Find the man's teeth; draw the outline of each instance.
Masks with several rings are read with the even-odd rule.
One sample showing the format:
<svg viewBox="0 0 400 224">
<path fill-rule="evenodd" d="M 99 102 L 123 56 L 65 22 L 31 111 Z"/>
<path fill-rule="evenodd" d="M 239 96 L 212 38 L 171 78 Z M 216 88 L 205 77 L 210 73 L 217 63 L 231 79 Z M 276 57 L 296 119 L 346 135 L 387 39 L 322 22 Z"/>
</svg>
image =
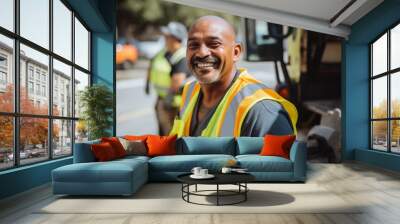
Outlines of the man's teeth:
<svg viewBox="0 0 400 224">
<path fill-rule="evenodd" d="M 198 67 L 202 68 L 207 67 L 213 67 L 213 64 L 211 63 L 198 63 L 197 66 Z"/>
</svg>

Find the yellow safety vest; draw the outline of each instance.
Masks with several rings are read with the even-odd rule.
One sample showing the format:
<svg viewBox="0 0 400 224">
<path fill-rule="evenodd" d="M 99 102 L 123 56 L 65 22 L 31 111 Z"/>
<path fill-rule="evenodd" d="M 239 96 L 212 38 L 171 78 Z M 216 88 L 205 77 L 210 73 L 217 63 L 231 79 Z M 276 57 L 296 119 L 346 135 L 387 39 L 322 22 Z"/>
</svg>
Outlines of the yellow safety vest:
<svg viewBox="0 0 400 224">
<path fill-rule="evenodd" d="M 240 75 L 229 89 L 217 107 L 206 128 L 202 131 L 201 136 L 208 137 L 229 136 L 240 137 L 242 125 L 247 114 L 256 103 L 262 100 L 272 100 L 281 104 L 288 114 L 295 134 L 297 134 L 296 124 L 298 117 L 297 109 L 293 104 L 282 97 L 272 89 L 268 88 L 258 80 L 249 75 L 245 69 L 239 69 Z M 190 130 L 190 125 L 194 109 L 200 90 L 200 84 L 197 82 L 186 83 L 183 91 L 180 109 L 180 117 L 176 118 L 172 129 L 169 135 L 178 135 L 178 137 L 189 136 Z"/>
<path fill-rule="evenodd" d="M 158 95 L 162 98 L 166 97 L 168 95 L 171 84 L 171 80 L 170 73 L 172 68 L 171 64 L 173 65 L 177 63 L 186 56 L 186 48 L 180 48 L 172 55 L 169 62 L 165 57 L 166 50 L 164 49 L 159 52 L 154 58 L 151 63 L 150 76 L 150 81 L 153 85 Z M 174 98 L 174 104 L 179 107 L 181 97 L 177 95 Z"/>
</svg>

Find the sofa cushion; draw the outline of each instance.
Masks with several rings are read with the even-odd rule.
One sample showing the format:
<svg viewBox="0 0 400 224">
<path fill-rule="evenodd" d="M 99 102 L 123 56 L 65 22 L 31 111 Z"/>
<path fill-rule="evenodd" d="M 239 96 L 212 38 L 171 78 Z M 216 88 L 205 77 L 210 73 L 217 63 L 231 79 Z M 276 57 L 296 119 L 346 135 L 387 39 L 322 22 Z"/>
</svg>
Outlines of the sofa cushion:
<svg viewBox="0 0 400 224">
<path fill-rule="evenodd" d="M 175 135 L 173 136 L 151 136 L 147 137 L 147 141 L 146 139 L 148 150 L 148 156 L 153 157 L 157 156 L 170 155 L 175 155 L 176 153 L 176 142 L 177 136 Z"/>
<path fill-rule="evenodd" d="M 249 155 L 239 155 L 235 157 L 238 161 L 241 168 L 247 168 L 249 172 L 292 172 L 293 170 L 293 164 L 291 160 L 286 159 L 282 157 L 272 156 Z"/>
<path fill-rule="evenodd" d="M 123 138 L 119 138 L 119 140 L 123 146 L 127 156 L 130 155 L 138 155 L 143 156 L 147 155 L 147 151 L 146 144 L 144 141 L 140 140 L 128 140 Z"/>
<path fill-rule="evenodd" d="M 208 169 L 212 172 L 218 171 L 226 164 L 229 159 L 236 159 L 230 155 L 221 155 L 209 154 L 207 155 L 184 155 L 164 156 L 154 157 L 149 160 L 149 170 L 153 172 L 156 171 L 160 171 L 167 172 L 171 171 L 178 172 L 191 172 L 192 167 L 202 167 Z"/>
<path fill-rule="evenodd" d="M 253 154 L 258 154 L 260 153 L 264 143 L 264 138 L 262 137 L 238 137 L 237 140 L 236 151 L 236 155 Z"/>
<path fill-rule="evenodd" d="M 177 143 L 177 154 L 191 155 L 208 154 L 216 154 L 235 155 L 235 139 L 232 137 L 183 137 Z"/>
<path fill-rule="evenodd" d="M 123 146 L 119 140 L 118 137 L 105 137 L 101 138 L 102 143 L 104 142 L 108 142 L 112 147 L 114 151 L 117 158 L 121 158 L 126 156 L 126 152 Z"/>
<path fill-rule="evenodd" d="M 294 135 L 280 135 L 282 136 L 274 135 L 266 135 L 264 138 L 264 145 L 260 153 L 260 155 L 265 156 L 278 156 L 283 157 L 287 159 L 290 159 L 290 150 L 292 145 L 296 138 L 296 136 Z"/>
<path fill-rule="evenodd" d="M 147 137 L 152 136 L 156 136 L 152 134 L 147 134 L 149 135 L 127 135 L 123 136 L 124 139 L 131 140 L 137 140 L 146 141 Z"/>
<path fill-rule="evenodd" d="M 118 160 L 104 162 L 79 163 L 67 165 L 56 169 L 52 171 L 53 181 L 62 182 L 128 182 L 132 181 L 133 173 L 138 172 L 147 172 L 147 163 L 145 161 L 138 159 L 124 159 Z M 147 173 L 145 174 L 147 177 Z"/>
<path fill-rule="evenodd" d="M 114 162 L 131 163 L 137 163 L 134 161 L 140 161 L 145 162 L 147 163 L 150 158 L 146 156 L 140 156 L 133 155 L 129 156 L 126 156 L 126 157 L 111 161 Z"/>
<path fill-rule="evenodd" d="M 97 144 L 93 144 L 91 145 L 91 149 L 96 159 L 96 161 L 100 161 L 101 162 L 113 160 L 118 158 L 115 151 L 112 146 L 109 142 L 104 142 Z"/>
</svg>

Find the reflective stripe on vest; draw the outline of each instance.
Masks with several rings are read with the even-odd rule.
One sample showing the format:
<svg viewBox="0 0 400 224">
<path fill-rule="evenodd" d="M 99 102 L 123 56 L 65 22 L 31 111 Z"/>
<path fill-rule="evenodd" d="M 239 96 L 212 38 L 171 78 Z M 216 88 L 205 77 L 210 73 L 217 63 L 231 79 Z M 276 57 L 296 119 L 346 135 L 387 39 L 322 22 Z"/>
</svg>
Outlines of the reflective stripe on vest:
<svg viewBox="0 0 400 224">
<path fill-rule="evenodd" d="M 258 102 L 262 100 L 272 100 L 281 104 L 288 114 L 295 134 L 297 133 L 296 125 L 298 116 L 295 106 L 275 92 L 267 87 L 259 81 L 247 74 L 246 70 L 240 68 L 240 75 L 235 82 L 229 89 L 217 107 L 206 128 L 202 131 L 201 135 L 210 137 L 221 136 L 233 136 L 238 137 L 241 133 L 241 128 L 244 120 L 249 110 Z M 180 119 L 177 120 L 176 125 L 183 125 L 183 127 L 174 127 L 172 134 L 176 134 L 179 136 L 189 136 L 191 119 L 201 86 L 196 82 L 185 84 L 183 95 L 183 99 L 180 109 Z"/>
<path fill-rule="evenodd" d="M 154 58 L 151 64 L 150 76 L 150 80 L 159 96 L 164 97 L 168 94 L 171 84 L 171 79 L 170 75 L 171 71 L 171 64 L 173 65 L 179 62 L 183 58 L 185 57 L 186 52 L 186 48 L 180 48 L 172 55 L 169 62 L 165 57 L 166 50 L 164 49 L 159 52 Z"/>
<path fill-rule="evenodd" d="M 180 106 L 180 115 L 182 116 L 184 111 L 185 111 L 189 103 L 190 99 L 192 99 L 194 93 L 198 89 L 200 89 L 200 85 L 196 82 L 190 82 L 185 85 L 182 94 L 182 102 Z M 195 88 L 198 88 L 196 90 L 195 89 Z"/>
</svg>

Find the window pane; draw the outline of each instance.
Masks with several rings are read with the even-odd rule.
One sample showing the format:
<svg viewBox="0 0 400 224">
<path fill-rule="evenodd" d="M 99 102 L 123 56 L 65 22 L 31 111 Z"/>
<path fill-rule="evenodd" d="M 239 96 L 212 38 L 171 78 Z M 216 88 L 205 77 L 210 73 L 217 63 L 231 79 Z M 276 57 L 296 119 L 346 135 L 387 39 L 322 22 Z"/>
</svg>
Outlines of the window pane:
<svg viewBox="0 0 400 224">
<path fill-rule="evenodd" d="M 89 69 L 89 33 L 86 29 L 76 17 L 75 20 L 75 63 L 86 69 Z"/>
<path fill-rule="evenodd" d="M 7 168 L 12 167 L 14 163 L 13 144 L 13 118 L 9 116 L 0 116 L 0 166 L 0 170 L 3 169 Z"/>
<path fill-rule="evenodd" d="M 53 0 L 53 18 L 54 16 L 53 25 L 53 51 L 58 54 L 70 60 L 71 60 L 71 49 L 72 27 L 71 20 L 72 16 L 72 12 L 59 0 Z"/>
<path fill-rule="evenodd" d="M 20 31 L 22 36 L 31 41 L 43 47 L 48 48 L 49 44 L 49 0 L 34 0 L 36 1 L 28 0 L 20 0 Z"/>
<path fill-rule="evenodd" d="M 49 98 L 48 89 L 48 60 L 49 62 L 48 56 L 21 44 L 20 69 L 20 80 L 21 84 L 20 93 L 20 107 L 21 113 L 30 114 L 36 114 L 47 115 L 48 113 Z"/>
<path fill-rule="evenodd" d="M 37 162 L 43 160 L 49 159 L 48 146 L 48 119 L 39 118 L 21 117 L 20 120 L 20 164 L 25 164 Z"/>
<path fill-rule="evenodd" d="M 5 112 L 14 112 L 14 84 L 13 61 L 13 40 L 2 35 L 0 35 L 0 111 Z"/>
<path fill-rule="evenodd" d="M 387 116 L 387 78 L 386 76 L 378 78 L 371 81 L 373 82 L 372 94 L 373 100 L 372 98 L 373 104 L 373 118 L 386 118 Z"/>
<path fill-rule="evenodd" d="M 372 59 L 373 75 L 376 75 L 387 71 L 387 34 L 385 34 L 375 42 L 372 46 L 373 50 L 372 54 Z"/>
<path fill-rule="evenodd" d="M 0 26 L 7 29 L 11 31 L 14 31 L 13 24 L 14 13 L 13 0 L 1 0 L 0 3 Z"/>
<path fill-rule="evenodd" d="M 54 59 L 53 62 L 53 115 L 61 116 L 66 117 L 72 117 L 72 83 L 71 66 L 65 64 L 59 61 Z"/>
<path fill-rule="evenodd" d="M 387 151 L 387 121 L 373 121 L 372 124 L 372 135 L 373 145 L 373 149 L 385 151 Z"/>
<path fill-rule="evenodd" d="M 70 120 L 53 120 L 53 136 L 52 134 L 53 140 L 53 157 L 58 157 L 72 154 L 72 121 Z"/>
<path fill-rule="evenodd" d="M 89 75 L 80 71 L 81 70 L 75 69 L 75 117 L 80 117 L 81 113 L 80 100 L 80 95 L 83 90 L 89 85 Z"/>
<path fill-rule="evenodd" d="M 400 24 L 391 30 L 391 69 L 394 69 L 400 67 Z"/>
<path fill-rule="evenodd" d="M 391 151 L 393 152 L 400 153 L 400 120 L 393 120 L 395 121 L 391 121 L 391 142 L 392 140 L 391 147 Z"/>
<path fill-rule="evenodd" d="M 75 143 L 87 141 L 88 139 L 88 131 L 87 126 L 85 121 L 81 120 L 75 122 Z"/>
<path fill-rule="evenodd" d="M 399 90 L 400 82 L 400 72 L 396 73 L 391 75 L 391 116 L 400 118 L 400 88 Z"/>
</svg>

